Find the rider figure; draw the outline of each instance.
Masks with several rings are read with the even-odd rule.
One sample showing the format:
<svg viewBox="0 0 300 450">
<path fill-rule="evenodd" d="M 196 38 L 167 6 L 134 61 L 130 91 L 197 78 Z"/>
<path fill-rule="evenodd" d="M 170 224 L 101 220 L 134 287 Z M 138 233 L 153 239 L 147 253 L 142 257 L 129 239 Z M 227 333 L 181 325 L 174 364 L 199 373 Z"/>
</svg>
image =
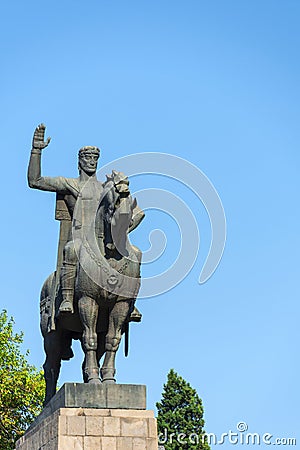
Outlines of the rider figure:
<svg viewBox="0 0 300 450">
<path fill-rule="evenodd" d="M 100 151 L 97 147 L 89 146 L 82 147 L 79 151 L 78 160 L 79 178 L 51 177 L 41 177 L 41 152 L 50 142 L 50 137 L 44 142 L 45 130 L 45 125 L 41 124 L 36 129 L 34 133 L 31 153 L 28 170 L 28 181 L 29 187 L 47 191 L 55 192 L 63 196 L 71 219 L 72 221 L 75 204 L 78 197 L 81 193 L 84 186 L 89 182 L 93 190 L 94 200 L 99 200 L 103 190 L 103 184 L 97 180 L 96 173 Z M 60 275 L 61 288 L 62 292 L 62 301 L 58 311 L 61 313 L 74 313 L 73 304 L 76 274 L 77 258 L 73 241 L 70 227 L 63 253 L 63 262 Z M 138 225 L 144 216 L 140 208 L 136 207 L 133 216 L 133 222 L 130 227 L 130 231 Z"/>
</svg>

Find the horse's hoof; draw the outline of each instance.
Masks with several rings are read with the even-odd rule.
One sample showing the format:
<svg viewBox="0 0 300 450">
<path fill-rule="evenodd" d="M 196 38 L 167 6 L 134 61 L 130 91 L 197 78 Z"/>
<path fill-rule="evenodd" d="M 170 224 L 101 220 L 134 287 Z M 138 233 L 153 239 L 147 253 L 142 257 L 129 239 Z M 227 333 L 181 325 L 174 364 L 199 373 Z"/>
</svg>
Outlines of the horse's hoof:
<svg viewBox="0 0 300 450">
<path fill-rule="evenodd" d="M 109 383 L 111 384 L 116 382 L 116 380 L 114 377 L 116 370 L 112 368 L 102 367 L 100 370 L 101 380 L 102 378 L 102 383 Z"/>
<path fill-rule="evenodd" d="M 115 384 L 116 382 L 116 380 L 114 379 L 106 379 L 101 381 L 103 382 L 101 383 L 106 384 Z"/>
<path fill-rule="evenodd" d="M 90 379 L 88 382 L 88 384 L 101 384 L 101 383 L 100 379 L 92 378 L 94 379 Z"/>
</svg>

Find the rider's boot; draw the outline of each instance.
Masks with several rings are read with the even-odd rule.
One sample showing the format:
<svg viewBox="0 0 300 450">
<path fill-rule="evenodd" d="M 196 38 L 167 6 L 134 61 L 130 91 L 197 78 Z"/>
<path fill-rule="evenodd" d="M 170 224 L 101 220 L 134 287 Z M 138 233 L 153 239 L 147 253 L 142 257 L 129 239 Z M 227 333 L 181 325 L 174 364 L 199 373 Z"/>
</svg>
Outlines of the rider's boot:
<svg viewBox="0 0 300 450">
<path fill-rule="evenodd" d="M 142 316 L 142 315 L 139 310 L 138 310 L 136 306 L 134 306 L 134 308 L 129 317 L 129 322 L 141 322 Z"/>
<path fill-rule="evenodd" d="M 62 301 L 59 308 L 59 313 L 68 313 L 72 314 L 74 311 L 73 303 L 74 299 L 75 277 L 76 277 L 76 265 L 64 262 L 61 271 L 61 281 Z"/>
</svg>

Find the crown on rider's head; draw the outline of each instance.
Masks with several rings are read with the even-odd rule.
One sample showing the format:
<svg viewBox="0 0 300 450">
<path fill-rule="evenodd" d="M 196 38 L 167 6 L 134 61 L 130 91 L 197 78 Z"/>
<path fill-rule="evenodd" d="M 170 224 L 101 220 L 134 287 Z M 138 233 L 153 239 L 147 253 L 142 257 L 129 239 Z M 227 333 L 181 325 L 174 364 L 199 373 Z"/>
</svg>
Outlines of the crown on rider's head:
<svg viewBox="0 0 300 450">
<path fill-rule="evenodd" d="M 81 148 L 80 149 L 78 155 L 79 157 L 87 153 L 91 153 L 95 154 L 99 156 L 100 154 L 100 149 L 98 147 L 92 146 L 85 146 Z"/>
</svg>

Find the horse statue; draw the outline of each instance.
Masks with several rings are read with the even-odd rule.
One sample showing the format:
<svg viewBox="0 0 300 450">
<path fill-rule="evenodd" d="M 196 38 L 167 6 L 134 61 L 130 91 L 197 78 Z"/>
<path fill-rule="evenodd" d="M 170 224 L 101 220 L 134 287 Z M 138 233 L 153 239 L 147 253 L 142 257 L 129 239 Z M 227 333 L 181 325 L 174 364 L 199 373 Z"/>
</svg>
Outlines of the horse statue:
<svg viewBox="0 0 300 450">
<path fill-rule="evenodd" d="M 104 190 L 93 212 L 93 217 L 86 217 L 83 204 L 84 192 L 76 201 L 77 210 L 73 219 L 73 242 L 77 257 L 76 276 L 74 296 L 74 314 L 63 314 L 59 310 L 62 299 L 59 271 L 52 273 L 46 280 L 42 288 L 40 297 L 41 329 L 44 340 L 46 359 L 43 366 L 46 384 L 45 406 L 55 393 L 62 360 L 68 360 L 74 356 L 71 347 L 72 339 L 79 339 L 85 356 L 82 366 L 83 378 L 84 383 L 115 383 L 115 358 L 122 336 L 125 332 L 125 356 L 128 352 L 128 334 L 130 321 L 140 321 L 141 316 L 134 306 L 140 286 L 141 251 L 130 243 L 128 234 L 131 228 L 136 200 L 131 197 L 128 187 L 128 179 L 120 172 L 113 171 L 104 184 Z M 104 360 L 100 370 L 100 360 L 104 355 Z M 82 226 L 75 225 L 81 222 Z"/>
</svg>

